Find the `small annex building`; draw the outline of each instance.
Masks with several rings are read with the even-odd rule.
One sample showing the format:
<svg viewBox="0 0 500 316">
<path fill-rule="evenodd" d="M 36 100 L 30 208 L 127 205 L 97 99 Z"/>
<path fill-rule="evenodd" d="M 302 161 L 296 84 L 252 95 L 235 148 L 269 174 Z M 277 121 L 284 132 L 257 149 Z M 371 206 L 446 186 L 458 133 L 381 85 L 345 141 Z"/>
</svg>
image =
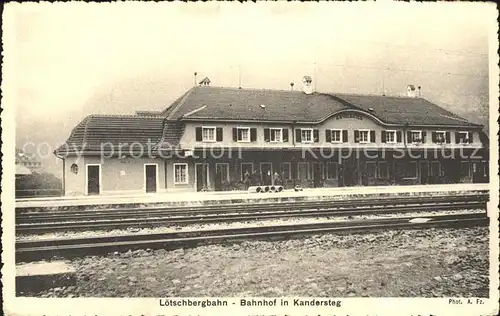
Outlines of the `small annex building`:
<svg viewBox="0 0 500 316">
<path fill-rule="evenodd" d="M 416 95 L 414 86 L 409 86 L 406 97 L 313 92 L 310 79 L 305 81 L 303 91 L 265 90 L 217 87 L 206 84 L 193 87 L 161 112 L 139 111 L 134 115 L 91 115 L 83 119 L 72 131 L 66 142 L 55 151 L 56 155 L 64 160 L 65 195 L 74 195 L 229 190 L 245 190 L 248 185 L 279 184 L 289 188 L 299 185 L 305 188 L 370 185 L 427 184 L 489 182 L 489 140 L 481 125 L 472 123 Z"/>
</svg>

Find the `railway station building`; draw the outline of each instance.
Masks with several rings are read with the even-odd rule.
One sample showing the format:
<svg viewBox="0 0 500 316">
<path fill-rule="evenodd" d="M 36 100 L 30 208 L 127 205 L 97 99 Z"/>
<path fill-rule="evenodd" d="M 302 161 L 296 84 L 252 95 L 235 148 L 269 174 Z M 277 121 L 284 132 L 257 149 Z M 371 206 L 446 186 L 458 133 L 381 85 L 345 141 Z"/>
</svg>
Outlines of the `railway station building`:
<svg viewBox="0 0 500 316">
<path fill-rule="evenodd" d="M 214 87 L 205 79 L 202 85 L 191 88 L 165 109 L 157 112 L 141 111 L 129 116 L 107 115 L 91 115 L 85 118 L 73 129 L 66 142 L 55 151 L 56 156 L 64 160 L 64 187 L 66 195 L 127 194 L 163 192 L 244 190 L 250 185 L 280 184 L 289 189 L 298 186 L 306 188 L 350 186 L 460 183 L 483 183 L 489 181 L 489 140 L 481 125 L 475 124 L 420 97 L 414 86 L 408 86 L 405 97 L 313 92 L 310 77 L 305 76 L 303 89 L 298 91 L 268 90 Z"/>
</svg>

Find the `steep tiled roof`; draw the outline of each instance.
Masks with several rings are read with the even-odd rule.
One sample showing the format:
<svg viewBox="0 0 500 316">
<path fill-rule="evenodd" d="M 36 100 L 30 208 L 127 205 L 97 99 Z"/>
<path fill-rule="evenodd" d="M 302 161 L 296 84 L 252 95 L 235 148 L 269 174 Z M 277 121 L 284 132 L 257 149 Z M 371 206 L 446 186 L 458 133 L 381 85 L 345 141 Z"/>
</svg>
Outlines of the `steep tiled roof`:
<svg viewBox="0 0 500 316">
<path fill-rule="evenodd" d="M 186 119 L 209 120 L 275 121 L 317 123 L 327 118 L 337 111 L 348 109 L 356 109 L 372 114 L 386 124 L 443 125 L 480 127 L 422 98 L 399 97 L 368 95 L 356 95 L 329 93 L 315 93 L 308 95 L 301 91 L 271 90 L 243 89 L 201 86 L 202 87 L 194 87 L 178 99 L 162 113 L 170 120 Z"/>
<path fill-rule="evenodd" d="M 308 95 L 299 91 L 267 90 L 208 87 L 202 86 L 193 88 L 177 103 L 172 105 L 173 109 L 166 116 L 171 120 L 186 118 L 233 120 L 284 121 L 316 121 L 334 112 L 347 107 L 330 95 L 319 93 Z"/>
<path fill-rule="evenodd" d="M 163 117 L 118 116 L 105 115 L 90 115 L 84 119 L 74 128 L 66 142 L 55 151 L 59 154 L 78 151 L 89 152 L 101 151 L 101 146 L 106 151 L 112 150 L 117 151 L 120 147 L 122 152 L 127 151 L 131 148 L 135 150 L 139 150 L 139 144 L 143 146 L 154 145 L 158 143 L 162 137 L 163 121 Z M 143 147 L 144 152 L 148 150 L 147 147 Z"/>
<path fill-rule="evenodd" d="M 162 111 L 136 111 L 136 116 L 152 116 L 154 117 L 162 115 Z"/>
<path fill-rule="evenodd" d="M 148 111 L 129 116 L 105 115 L 91 115 L 82 120 L 72 131 L 66 143 L 56 150 L 57 155 L 69 152 L 96 152 L 114 150 L 129 151 L 134 143 L 161 149 L 176 149 L 184 131 L 184 120 L 231 120 L 273 122 L 319 123 L 339 111 L 349 109 L 366 112 L 373 115 L 385 124 L 431 125 L 477 127 L 481 126 L 470 122 L 426 100 L 419 98 L 395 97 L 367 95 L 314 93 L 309 95 L 299 91 L 242 89 L 199 86 L 191 89 L 177 99 L 168 108 L 161 112 Z M 146 146 L 142 150 L 149 150 Z"/>
<path fill-rule="evenodd" d="M 157 145 L 158 149 L 168 150 L 178 147 L 181 138 L 184 131 L 184 124 L 180 122 L 176 121 L 165 121 L 163 128 L 163 133 L 161 139 Z"/>
<path fill-rule="evenodd" d="M 336 97 L 347 102 L 349 104 L 374 115 L 384 122 L 394 124 L 406 124 L 404 123 L 419 125 L 449 125 L 472 126 L 478 125 L 471 123 L 457 115 L 444 109 L 433 103 L 421 98 L 402 97 L 367 95 L 341 94 L 335 94 Z"/>
<path fill-rule="evenodd" d="M 174 110 L 178 108 L 178 105 L 184 103 L 181 101 L 185 100 L 186 96 L 187 96 L 191 93 L 194 88 L 192 88 L 182 95 L 177 99 L 170 105 L 161 112 L 161 115 L 166 116 L 167 116 L 171 115 Z"/>
</svg>

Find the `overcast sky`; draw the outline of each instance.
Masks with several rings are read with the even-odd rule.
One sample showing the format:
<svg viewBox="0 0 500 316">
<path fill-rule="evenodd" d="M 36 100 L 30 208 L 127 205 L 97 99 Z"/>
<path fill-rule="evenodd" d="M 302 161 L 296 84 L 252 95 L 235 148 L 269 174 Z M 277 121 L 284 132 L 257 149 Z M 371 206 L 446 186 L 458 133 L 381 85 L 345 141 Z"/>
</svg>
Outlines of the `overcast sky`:
<svg viewBox="0 0 500 316">
<path fill-rule="evenodd" d="M 132 114 L 137 110 L 161 110 L 193 85 L 193 72 L 198 72 L 198 81 L 207 75 L 215 86 L 238 87 L 240 78 L 242 88 L 289 89 L 291 80 L 299 87 L 302 76 L 311 75 L 318 92 L 360 93 L 396 95 L 404 94 L 408 84 L 421 85 L 423 97 L 478 123 L 487 124 L 488 94 L 488 31 L 496 20 L 493 16 L 496 7 L 484 3 L 472 4 L 450 3 L 403 3 L 387 6 L 362 3 L 262 3 L 258 4 L 148 3 L 96 3 L 8 4 L 4 12 L 11 20 L 4 28 L 5 62 L 11 66 L 12 71 L 3 75 L 10 92 L 16 95 L 16 143 L 19 148 L 29 141 L 36 143 L 46 142 L 55 147 L 66 140 L 72 128 L 87 115 L 95 113 L 118 114 Z M 42 161 L 48 170 L 54 172 L 62 170 L 53 156 Z"/>
</svg>

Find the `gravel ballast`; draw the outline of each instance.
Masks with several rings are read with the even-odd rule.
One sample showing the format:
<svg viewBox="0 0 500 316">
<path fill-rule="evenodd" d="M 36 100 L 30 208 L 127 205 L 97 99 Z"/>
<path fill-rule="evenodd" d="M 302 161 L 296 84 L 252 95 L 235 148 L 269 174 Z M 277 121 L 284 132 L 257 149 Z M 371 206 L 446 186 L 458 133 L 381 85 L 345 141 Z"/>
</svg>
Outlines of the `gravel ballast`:
<svg viewBox="0 0 500 316">
<path fill-rule="evenodd" d="M 462 210 L 434 211 L 419 211 L 408 213 L 393 213 L 365 215 L 345 216 L 317 217 L 304 218 L 296 217 L 267 220 L 264 219 L 241 222 L 235 222 L 212 224 L 192 224 L 185 226 L 171 226 L 163 227 L 141 228 L 132 227 L 125 229 L 87 231 L 65 232 L 54 232 L 35 235 L 28 234 L 15 236 L 17 241 L 56 239 L 97 237 L 135 235 L 165 233 L 182 232 L 204 230 L 241 228 L 269 226 L 276 225 L 307 224 L 355 220 L 412 217 L 424 217 L 442 215 L 448 215 L 478 213 L 483 213 L 486 211 L 479 209 L 466 209 Z"/>
<path fill-rule="evenodd" d="M 164 297 L 175 296 L 190 297 L 211 296 L 220 297 L 235 296 L 239 297 L 252 296 L 272 297 L 281 296 L 358 297 L 370 296 L 375 297 L 488 297 L 488 286 L 489 256 L 487 227 L 391 231 L 366 234 L 341 236 L 329 234 L 291 240 L 269 242 L 259 241 L 248 241 L 238 244 L 204 246 L 192 249 L 171 251 L 159 250 L 142 250 L 76 259 L 71 262 L 77 273 L 77 285 L 53 289 L 34 295 L 44 297 Z"/>
</svg>

